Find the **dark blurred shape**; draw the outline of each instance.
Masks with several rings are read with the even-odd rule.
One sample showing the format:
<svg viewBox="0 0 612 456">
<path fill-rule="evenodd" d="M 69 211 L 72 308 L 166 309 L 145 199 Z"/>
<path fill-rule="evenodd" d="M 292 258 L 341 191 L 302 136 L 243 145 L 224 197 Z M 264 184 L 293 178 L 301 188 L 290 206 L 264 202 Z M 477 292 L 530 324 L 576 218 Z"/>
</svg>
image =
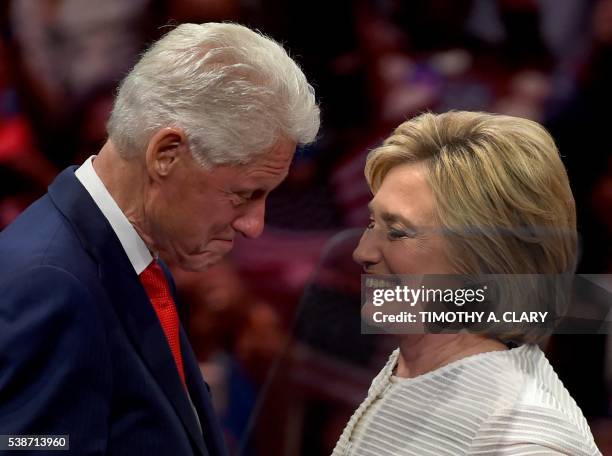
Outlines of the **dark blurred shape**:
<svg viewBox="0 0 612 456">
<path fill-rule="evenodd" d="M 352 254 L 362 230 L 346 230 L 329 239 L 321 253 L 321 261 L 305 288 L 296 315 L 290 345 L 271 373 L 259 398 L 258 414 L 251 418 L 255 426 L 251 435 L 257 435 L 276 423 L 279 440 L 272 445 L 258 446 L 262 454 L 271 455 L 294 454 L 329 454 L 350 413 L 363 397 L 374 373 L 384 362 L 384 356 L 388 354 L 388 340 L 383 337 L 362 336 L 360 330 L 360 267 L 352 261 Z"/>
<path fill-rule="evenodd" d="M 405 2 L 401 1 L 387 2 L 393 5 L 393 9 L 390 14 L 396 24 L 407 33 L 410 50 L 415 53 L 461 47 L 466 45 L 466 37 L 464 25 L 469 13 L 471 5 L 471 0 L 417 0 Z"/>
<path fill-rule="evenodd" d="M 0 229 L 4 228 L 32 202 L 44 193 L 46 187 L 56 175 L 57 170 L 40 152 L 28 118 L 23 113 L 18 93 L 15 87 L 15 75 L 10 71 L 11 65 L 10 53 L 4 37 L 0 36 L 0 183 Z"/>
</svg>

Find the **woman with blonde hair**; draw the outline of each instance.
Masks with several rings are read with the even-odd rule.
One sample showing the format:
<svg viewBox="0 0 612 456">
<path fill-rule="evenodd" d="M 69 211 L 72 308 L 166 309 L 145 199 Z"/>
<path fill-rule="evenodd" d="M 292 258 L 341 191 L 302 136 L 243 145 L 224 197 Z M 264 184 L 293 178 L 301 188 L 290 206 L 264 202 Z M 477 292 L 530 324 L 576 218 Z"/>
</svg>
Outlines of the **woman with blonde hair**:
<svg viewBox="0 0 612 456">
<path fill-rule="evenodd" d="M 370 204 L 371 219 L 353 256 L 367 274 L 436 274 L 474 276 L 501 275 L 571 275 L 575 270 L 577 243 L 575 206 L 566 173 L 553 140 L 543 127 L 529 120 L 493 114 L 469 112 L 450 112 L 438 115 L 426 113 L 401 124 L 383 144 L 368 155 L 365 174 L 374 196 Z M 517 325 L 503 325 L 491 330 L 399 335 L 399 346 L 372 384 L 366 398 L 351 417 L 332 455 L 461 455 L 468 454 L 525 455 L 543 454 L 600 455 L 582 412 L 558 378 L 538 345 L 549 333 L 522 329 Z M 534 294 L 530 282 L 513 290 L 513 298 L 502 305 L 521 306 Z M 550 310 L 550 302 L 540 304 Z"/>
</svg>

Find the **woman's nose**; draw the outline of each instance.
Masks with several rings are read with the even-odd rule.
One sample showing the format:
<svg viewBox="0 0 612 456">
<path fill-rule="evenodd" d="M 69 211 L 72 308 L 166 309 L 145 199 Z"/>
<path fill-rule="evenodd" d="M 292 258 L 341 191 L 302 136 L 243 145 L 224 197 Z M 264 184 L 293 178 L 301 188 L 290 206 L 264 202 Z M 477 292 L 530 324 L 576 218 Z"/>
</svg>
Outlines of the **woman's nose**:
<svg viewBox="0 0 612 456">
<path fill-rule="evenodd" d="M 369 232 L 366 230 L 362 236 L 357 247 L 353 253 L 353 260 L 362 266 L 366 270 L 372 266 L 379 263 L 381 260 L 381 255 L 380 251 L 377 247 L 375 241 Z"/>
</svg>

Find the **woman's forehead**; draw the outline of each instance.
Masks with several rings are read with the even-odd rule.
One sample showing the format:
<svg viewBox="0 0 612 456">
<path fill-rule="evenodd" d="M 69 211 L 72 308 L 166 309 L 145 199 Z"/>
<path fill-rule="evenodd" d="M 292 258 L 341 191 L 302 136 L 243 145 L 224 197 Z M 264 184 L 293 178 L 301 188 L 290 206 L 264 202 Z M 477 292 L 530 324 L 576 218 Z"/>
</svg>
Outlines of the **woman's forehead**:
<svg viewBox="0 0 612 456">
<path fill-rule="evenodd" d="M 419 164 L 407 164 L 394 167 L 385 177 L 369 206 L 372 212 L 379 214 L 393 215 L 408 220 L 414 224 L 431 224 L 435 213 L 435 198 L 426 176 L 426 170 Z"/>
</svg>

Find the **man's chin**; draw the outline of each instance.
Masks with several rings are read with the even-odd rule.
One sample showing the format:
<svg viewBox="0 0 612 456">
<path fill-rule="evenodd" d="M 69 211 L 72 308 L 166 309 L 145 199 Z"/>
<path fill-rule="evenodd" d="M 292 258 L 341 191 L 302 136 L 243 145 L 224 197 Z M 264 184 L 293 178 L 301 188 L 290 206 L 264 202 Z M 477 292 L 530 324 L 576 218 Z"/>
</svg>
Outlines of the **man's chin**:
<svg viewBox="0 0 612 456">
<path fill-rule="evenodd" d="M 207 251 L 199 254 L 186 256 L 179 258 L 178 262 L 178 266 L 183 270 L 191 272 L 203 272 L 221 261 L 228 252 L 215 252 Z"/>
</svg>

